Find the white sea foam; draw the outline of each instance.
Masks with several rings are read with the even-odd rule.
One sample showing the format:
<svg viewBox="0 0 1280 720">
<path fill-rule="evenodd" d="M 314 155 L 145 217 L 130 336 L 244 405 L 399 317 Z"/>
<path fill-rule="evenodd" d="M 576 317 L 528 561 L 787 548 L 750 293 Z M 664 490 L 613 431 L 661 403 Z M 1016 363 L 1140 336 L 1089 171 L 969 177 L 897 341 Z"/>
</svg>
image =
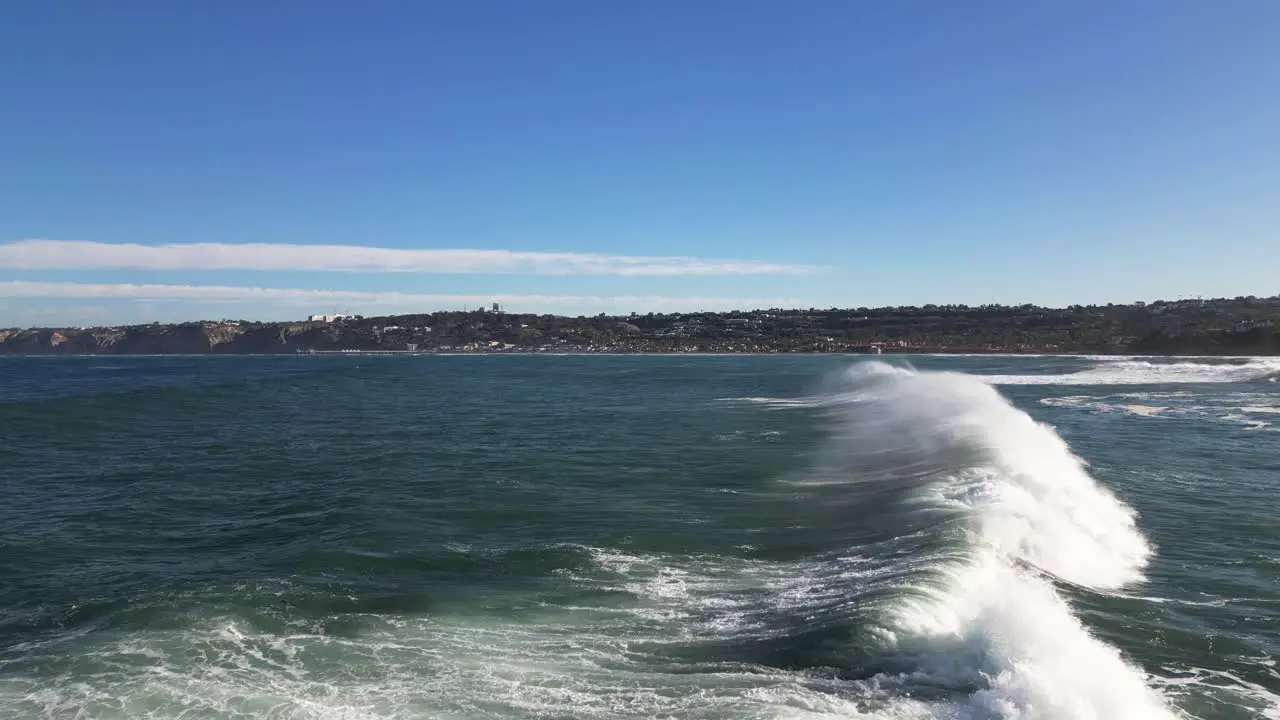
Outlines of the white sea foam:
<svg viewBox="0 0 1280 720">
<path fill-rule="evenodd" d="M 732 432 L 719 434 L 715 436 L 715 440 L 723 442 L 753 442 L 757 441 L 770 442 L 776 442 L 779 437 L 783 434 L 781 431 L 769 431 L 749 432 L 737 430 Z"/>
<path fill-rule="evenodd" d="M 1237 393 L 1215 396 L 1198 396 L 1188 393 L 1122 393 L 1111 395 L 1077 395 L 1044 398 L 1039 401 L 1044 406 L 1084 410 L 1096 414 L 1114 414 L 1153 419 L 1209 421 L 1237 425 L 1256 430 L 1271 428 L 1274 415 L 1280 414 L 1280 396 L 1251 393 Z M 1159 406 L 1116 401 L 1132 399 L 1161 402 Z"/>
<path fill-rule="evenodd" d="M 728 398 L 722 399 L 723 402 L 740 403 L 760 405 L 770 409 L 794 409 L 828 407 L 844 405 L 851 401 L 858 399 L 856 395 L 848 394 L 836 394 L 828 395 L 824 394 L 798 398 L 762 397 Z"/>
<path fill-rule="evenodd" d="M 1273 660 L 1268 656 L 1254 659 L 1259 666 L 1266 667 L 1272 682 L 1271 688 L 1246 680 L 1231 672 L 1195 667 L 1165 667 L 1166 676 L 1154 679 L 1153 683 L 1172 696 L 1184 696 L 1193 691 L 1197 697 L 1196 704 L 1203 707 L 1231 708 L 1266 720 L 1280 720 L 1280 694 L 1273 689 L 1280 680 L 1280 672 L 1276 672 Z"/>
<path fill-rule="evenodd" d="M 305 625 L 270 631 L 235 617 L 214 617 L 182 630 L 152 631 L 115 638 L 79 653 L 77 681 L 51 682 L 0 676 L 0 717 L 186 718 L 191 717 L 256 718 L 633 718 L 872 718 L 918 720 L 936 717 L 928 704 L 906 699 L 868 711 L 869 694 L 852 691 L 839 679 L 742 663 L 712 662 L 684 666 L 685 673 L 655 665 L 655 656 L 631 646 L 665 646 L 683 641 L 672 632 L 685 618 L 643 615 L 597 607 L 559 607 L 517 623 L 479 618 L 368 615 L 358 636 L 333 635 Z M 721 592 L 671 593 L 654 586 L 653 600 L 676 608 L 695 603 Z M 661 569 L 655 558 L 633 557 L 619 560 L 631 571 L 636 564 Z M 711 575 L 696 581 L 715 585 Z"/>
<path fill-rule="evenodd" d="M 1280 375 L 1280 358 L 1249 358 L 1244 361 L 1192 362 L 1183 360 L 1175 362 L 1131 359 L 1099 359 L 1094 367 L 1068 374 L 1052 374 L 992 375 L 982 376 L 987 382 L 997 385 L 1114 385 L 1230 383 L 1272 379 Z"/>
</svg>

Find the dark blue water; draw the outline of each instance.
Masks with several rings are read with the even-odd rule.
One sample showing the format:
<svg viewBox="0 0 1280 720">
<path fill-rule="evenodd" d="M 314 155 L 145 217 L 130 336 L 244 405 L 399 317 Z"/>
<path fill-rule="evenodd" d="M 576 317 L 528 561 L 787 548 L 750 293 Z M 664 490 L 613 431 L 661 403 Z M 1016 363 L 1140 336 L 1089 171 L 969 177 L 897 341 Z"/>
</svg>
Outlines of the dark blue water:
<svg viewBox="0 0 1280 720">
<path fill-rule="evenodd" d="M 958 357 L 866 360 L 844 357 L 427 357 L 3 358 L 0 366 L 0 717 L 171 718 L 655 718 L 1280 718 L 1280 504 L 1280 363 L 1269 361 Z"/>
</svg>

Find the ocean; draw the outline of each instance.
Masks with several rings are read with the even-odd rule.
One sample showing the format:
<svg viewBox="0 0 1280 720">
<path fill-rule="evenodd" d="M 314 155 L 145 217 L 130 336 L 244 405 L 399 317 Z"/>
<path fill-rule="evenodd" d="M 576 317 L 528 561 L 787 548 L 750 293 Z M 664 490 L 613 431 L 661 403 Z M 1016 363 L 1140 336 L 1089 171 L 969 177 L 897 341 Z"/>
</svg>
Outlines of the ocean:
<svg viewBox="0 0 1280 720">
<path fill-rule="evenodd" d="M 1280 360 L 1204 358 L 494 355 L 468 356 L 0 358 L 0 718 L 1032 718 L 1101 720 L 1280 718 Z"/>
</svg>

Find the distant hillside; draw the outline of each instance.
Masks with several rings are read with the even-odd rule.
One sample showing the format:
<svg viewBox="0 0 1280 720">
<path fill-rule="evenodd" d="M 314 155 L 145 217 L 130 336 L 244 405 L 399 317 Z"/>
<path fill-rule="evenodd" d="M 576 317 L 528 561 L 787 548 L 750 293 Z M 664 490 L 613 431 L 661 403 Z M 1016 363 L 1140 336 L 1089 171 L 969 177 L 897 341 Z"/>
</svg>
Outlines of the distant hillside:
<svg viewBox="0 0 1280 720">
<path fill-rule="evenodd" d="M 345 318 L 329 322 L 270 323 L 219 321 L 94 328 L 41 328 L 0 330 L 0 353 L 41 355 L 74 354 L 267 354 L 321 351 L 435 351 L 468 352 L 534 351 L 575 352 L 850 352 L 1005 352 L 1264 355 L 1280 354 L 1280 297 L 1223 299 L 1059 308 L 1031 306 L 942 306 L 658 314 L 580 317 L 499 313 L 484 311 Z"/>
</svg>

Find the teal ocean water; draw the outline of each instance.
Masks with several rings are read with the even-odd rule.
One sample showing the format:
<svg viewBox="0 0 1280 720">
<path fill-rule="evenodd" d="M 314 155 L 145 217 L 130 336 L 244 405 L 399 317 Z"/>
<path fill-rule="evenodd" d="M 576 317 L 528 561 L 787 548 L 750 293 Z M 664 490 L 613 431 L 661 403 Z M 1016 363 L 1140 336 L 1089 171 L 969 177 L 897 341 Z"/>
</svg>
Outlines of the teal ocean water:
<svg viewBox="0 0 1280 720">
<path fill-rule="evenodd" d="M 1006 357 L 418 357 L 0 358 L 0 718 L 1005 718 L 1009 719 L 1280 718 L 1280 360 Z"/>
</svg>

